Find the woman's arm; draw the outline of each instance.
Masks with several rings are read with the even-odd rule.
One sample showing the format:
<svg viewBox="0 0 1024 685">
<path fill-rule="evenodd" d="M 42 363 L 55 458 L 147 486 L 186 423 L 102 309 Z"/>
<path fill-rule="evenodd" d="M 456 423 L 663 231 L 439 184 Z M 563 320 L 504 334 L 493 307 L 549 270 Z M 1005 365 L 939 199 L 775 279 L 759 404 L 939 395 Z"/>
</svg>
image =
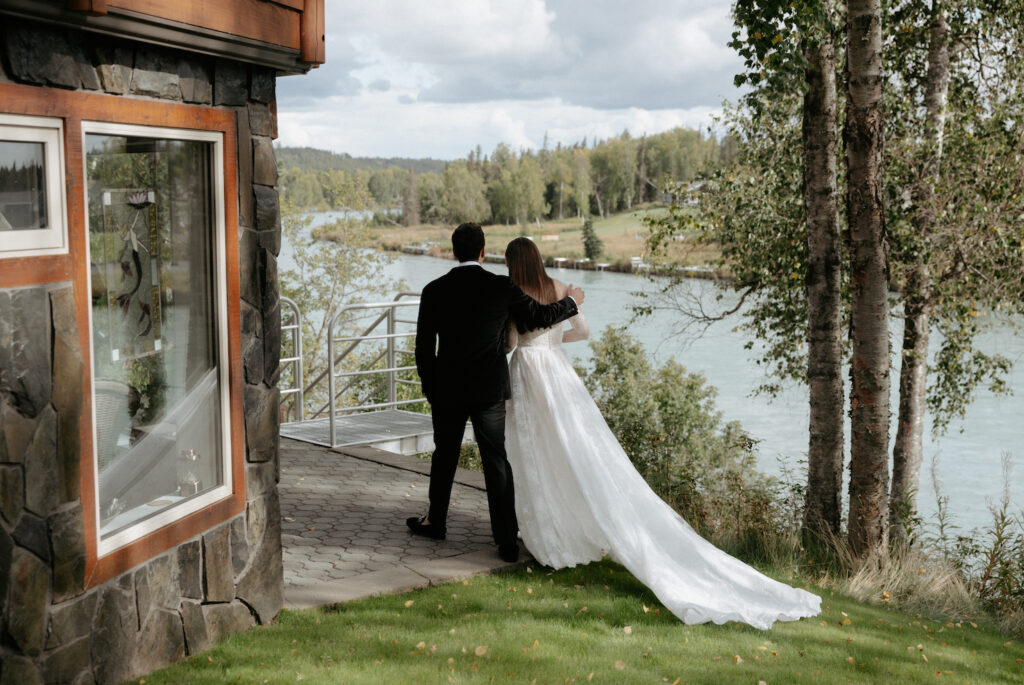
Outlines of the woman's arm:
<svg viewBox="0 0 1024 685">
<path fill-rule="evenodd" d="M 582 311 L 580 311 L 574 316 L 567 320 L 571 327 L 563 332 L 562 342 L 565 343 L 579 341 L 588 339 L 590 332 L 588 324 Z"/>
<path fill-rule="evenodd" d="M 508 353 L 512 351 L 518 344 L 518 332 L 514 324 L 510 322 L 506 332 L 506 341 L 505 352 Z"/>
<path fill-rule="evenodd" d="M 571 327 L 563 332 L 562 342 L 565 343 L 579 341 L 588 339 L 590 333 L 588 324 L 581 310 L 579 310 L 577 314 L 567 320 Z M 556 297 L 561 298 L 565 297 L 568 289 L 567 285 L 553 278 L 556 292 Z"/>
</svg>

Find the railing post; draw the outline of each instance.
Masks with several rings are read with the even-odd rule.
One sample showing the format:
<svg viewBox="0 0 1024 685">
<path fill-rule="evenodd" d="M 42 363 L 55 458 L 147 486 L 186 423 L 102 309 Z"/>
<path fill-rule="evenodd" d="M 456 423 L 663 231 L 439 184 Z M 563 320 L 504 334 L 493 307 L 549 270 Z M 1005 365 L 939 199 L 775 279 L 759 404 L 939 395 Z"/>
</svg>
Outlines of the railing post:
<svg viewBox="0 0 1024 685">
<path fill-rule="evenodd" d="M 328 349 L 327 364 L 327 370 L 329 395 L 328 402 L 330 439 L 331 447 L 335 447 L 335 385 L 334 362 L 334 337 L 333 333 L 335 320 L 336 316 L 332 316 L 329 324 L 327 344 Z"/>
<path fill-rule="evenodd" d="M 298 396 L 292 398 L 293 415 L 291 420 L 300 422 L 304 420 L 304 370 L 302 352 L 302 315 L 297 303 L 285 296 L 281 296 L 281 328 L 282 338 L 280 364 L 291 366 L 291 378 L 293 387 L 281 387 L 282 404 L 289 395 Z M 291 356 L 284 356 L 285 340 L 285 333 L 290 334 L 290 342 Z M 283 386 L 287 383 L 283 371 L 278 385 Z M 291 323 L 284 323 L 290 314 Z"/>
<path fill-rule="evenodd" d="M 295 371 L 293 375 L 297 378 L 297 401 L 293 403 L 297 420 L 300 422 L 304 421 L 304 368 L 302 338 L 302 314 L 296 303 L 292 303 L 294 308 L 296 328 L 294 332 L 293 345 L 293 351 L 298 359 Z"/>
<path fill-rule="evenodd" d="M 396 332 L 395 311 L 395 306 L 391 305 L 388 309 L 387 330 L 388 336 L 387 341 L 387 366 L 390 370 L 387 375 L 387 402 L 392 403 L 397 402 L 396 381 L 396 371 L 394 370 L 396 366 L 395 339 L 393 336 Z M 392 404 L 391 408 L 394 409 L 396 405 Z"/>
</svg>

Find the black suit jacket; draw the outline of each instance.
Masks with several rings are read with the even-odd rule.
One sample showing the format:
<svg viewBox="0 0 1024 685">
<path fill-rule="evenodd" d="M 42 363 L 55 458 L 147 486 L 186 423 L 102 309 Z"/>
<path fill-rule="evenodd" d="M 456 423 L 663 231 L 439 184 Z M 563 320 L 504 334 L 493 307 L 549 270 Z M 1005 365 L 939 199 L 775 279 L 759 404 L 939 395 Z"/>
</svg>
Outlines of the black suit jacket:
<svg viewBox="0 0 1024 685">
<path fill-rule="evenodd" d="M 524 330 L 549 327 L 574 315 L 578 312 L 575 302 L 569 297 L 548 305 L 541 305 L 527 295 L 506 276 L 494 274 L 476 265 L 459 266 L 427 285 L 422 292 L 417 325 L 415 356 L 424 394 L 431 404 L 454 403 L 469 407 L 488 406 L 510 397 L 510 387 L 505 347 L 505 332 L 510 318 Z"/>
</svg>

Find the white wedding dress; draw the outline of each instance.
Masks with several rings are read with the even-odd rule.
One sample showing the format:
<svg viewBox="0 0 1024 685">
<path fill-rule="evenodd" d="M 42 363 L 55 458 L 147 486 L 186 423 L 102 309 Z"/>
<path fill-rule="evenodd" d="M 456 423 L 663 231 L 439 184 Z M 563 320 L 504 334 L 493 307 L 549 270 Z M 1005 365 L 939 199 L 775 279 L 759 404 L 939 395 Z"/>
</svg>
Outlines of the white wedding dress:
<svg viewBox="0 0 1024 685">
<path fill-rule="evenodd" d="M 515 480 L 517 517 L 523 542 L 537 561 L 554 568 L 570 567 L 610 556 L 651 589 L 664 605 L 687 624 L 736 621 L 768 630 L 775 621 L 788 621 L 819 614 L 821 598 L 811 593 L 777 582 L 708 543 L 649 487 L 620 446 L 570 362 L 561 343 L 588 338 L 589 331 L 582 313 L 570 319 L 571 329 L 560 325 L 512 337 L 518 342 L 510 363 L 512 398 L 507 404 L 506 445 Z"/>
</svg>

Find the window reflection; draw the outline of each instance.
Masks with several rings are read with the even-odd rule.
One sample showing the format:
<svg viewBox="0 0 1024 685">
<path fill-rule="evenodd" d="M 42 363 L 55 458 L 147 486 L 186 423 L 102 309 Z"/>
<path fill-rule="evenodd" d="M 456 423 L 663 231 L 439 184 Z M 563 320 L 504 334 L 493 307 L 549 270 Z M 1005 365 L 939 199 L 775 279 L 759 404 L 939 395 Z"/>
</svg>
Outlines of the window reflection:
<svg viewBox="0 0 1024 685">
<path fill-rule="evenodd" d="M 106 537 L 224 483 L 214 276 L 214 244 L 211 173 L 212 143 L 129 136 L 90 134 L 86 136 L 91 268 L 94 396 L 101 536 Z"/>
<path fill-rule="evenodd" d="M 44 160 L 46 147 L 40 142 L 26 142 L 0 139 L 0 231 L 48 229 L 47 204 Z"/>
</svg>

